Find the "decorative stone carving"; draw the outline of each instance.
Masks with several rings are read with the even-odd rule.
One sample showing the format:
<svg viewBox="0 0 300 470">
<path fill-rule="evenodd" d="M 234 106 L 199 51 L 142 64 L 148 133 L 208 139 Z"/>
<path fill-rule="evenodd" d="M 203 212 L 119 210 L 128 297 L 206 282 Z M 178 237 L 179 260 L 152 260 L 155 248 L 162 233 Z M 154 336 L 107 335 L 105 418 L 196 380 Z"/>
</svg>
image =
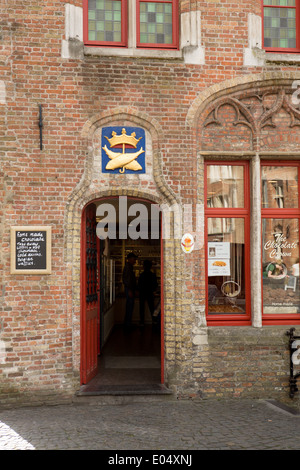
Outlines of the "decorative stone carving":
<svg viewBox="0 0 300 470">
<path fill-rule="evenodd" d="M 201 130 L 201 149 L 214 151 L 263 150 L 275 149 L 300 150 L 300 129 L 296 129 L 300 126 L 300 111 L 292 104 L 292 86 L 288 87 L 272 87 L 268 89 L 245 91 L 239 94 L 230 95 L 219 99 L 212 103 L 206 111 Z"/>
</svg>

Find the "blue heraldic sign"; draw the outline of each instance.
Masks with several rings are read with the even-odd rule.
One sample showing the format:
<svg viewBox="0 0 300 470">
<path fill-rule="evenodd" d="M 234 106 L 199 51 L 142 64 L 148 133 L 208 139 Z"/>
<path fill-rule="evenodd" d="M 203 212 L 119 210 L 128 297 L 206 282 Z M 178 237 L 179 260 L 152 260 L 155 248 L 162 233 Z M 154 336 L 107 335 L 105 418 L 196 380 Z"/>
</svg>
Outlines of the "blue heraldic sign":
<svg viewBox="0 0 300 470">
<path fill-rule="evenodd" d="M 145 130 L 141 128 L 129 127 L 117 127 L 104 127 L 102 130 L 102 139 L 101 143 L 102 157 L 102 173 L 145 173 L 145 153 L 146 143 Z"/>
</svg>

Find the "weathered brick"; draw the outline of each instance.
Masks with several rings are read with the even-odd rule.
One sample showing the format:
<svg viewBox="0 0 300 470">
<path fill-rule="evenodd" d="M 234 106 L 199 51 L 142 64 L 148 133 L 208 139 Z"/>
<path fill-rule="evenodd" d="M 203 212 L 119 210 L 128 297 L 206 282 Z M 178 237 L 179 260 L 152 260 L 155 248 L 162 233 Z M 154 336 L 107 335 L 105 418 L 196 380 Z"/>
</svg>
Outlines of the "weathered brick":
<svg viewBox="0 0 300 470">
<path fill-rule="evenodd" d="M 271 64 L 261 67 L 243 66 L 244 49 L 248 46 L 248 14 L 261 15 L 261 2 L 200 1 L 196 2 L 179 1 L 181 13 L 197 9 L 201 11 L 201 42 L 205 50 L 205 65 L 185 64 L 182 60 L 122 57 L 105 57 L 86 55 L 80 60 L 61 58 L 61 42 L 65 32 L 65 4 L 57 0 L 46 1 L 26 0 L 22 2 L 8 1 L 0 7 L 0 148 L 1 170 L 0 176 L 1 286 L 1 308 L 0 339 L 6 346 L 7 362 L 1 365 L 0 393 L 5 402 L 32 400 L 34 396 L 51 400 L 69 398 L 79 386 L 80 354 L 80 219 L 84 204 L 103 196 L 130 195 L 158 202 L 203 203 L 203 169 L 197 156 L 202 151 L 223 151 L 225 159 L 231 151 L 250 152 L 265 151 L 300 152 L 300 126 L 290 127 L 290 114 L 283 107 L 272 115 L 277 126 L 258 127 L 256 117 L 242 111 L 242 103 L 248 110 L 255 105 L 255 96 L 266 99 L 264 106 L 269 107 L 283 89 L 289 100 L 292 81 L 299 78 L 298 65 Z M 208 327 L 207 342 L 195 345 L 193 328 L 198 325 L 200 315 L 194 307 L 205 306 L 204 249 L 192 253 L 188 259 L 184 257 L 177 242 L 167 241 L 165 247 L 165 357 L 166 382 L 176 388 L 178 396 L 202 397 L 251 396 L 285 398 L 288 394 L 289 359 L 284 325 L 259 329 L 250 327 Z M 110 125 L 132 125 L 146 128 L 151 143 L 153 158 L 152 173 L 148 179 L 124 179 L 103 175 L 95 163 L 101 127 Z M 53 271 L 51 276 L 10 275 L 10 225 L 50 225 L 53 229 Z M 43 104 L 43 150 L 39 151 L 38 104 Z M 72 0 L 71 5 L 82 7 L 82 0 Z"/>
</svg>

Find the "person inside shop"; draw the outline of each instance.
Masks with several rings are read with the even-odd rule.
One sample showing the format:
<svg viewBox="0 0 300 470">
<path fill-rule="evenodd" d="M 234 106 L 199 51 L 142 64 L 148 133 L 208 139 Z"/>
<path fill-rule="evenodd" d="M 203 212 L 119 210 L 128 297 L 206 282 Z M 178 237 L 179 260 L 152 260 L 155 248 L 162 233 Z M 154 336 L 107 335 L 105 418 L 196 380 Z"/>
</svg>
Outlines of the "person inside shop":
<svg viewBox="0 0 300 470">
<path fill-rule="evenodd" d="M 124 285 L 126 298 L 126 302 L 124 324 L 124 330 L 129 331 L 132 327 L 132 317 L 134 308 L 136 287 L 136 278 L 134 270 L 134 264 L 136 263 L 137 257 L 134 253 L 129 253 L 127 256 L 127 261 L 123 270 L 122 276 L 122 280 Z"/>
<path fill-rule="evenodd" d="M 275 262 L 272 262 L 267 265 L 263 273 L 263 277 L 266 278 L 278 277 L 278 276 L 283 274 L 283 267 L 280 260 Z"/>
<path fill-rule="evenodd" d="M 145 317 L 145 305 L 147 301 L 150 312 L 152 320 L 153 322 L 153 315 L 155 307 L 154 306 L 154 293 L 158 286 L 156 275 L 151 271 L 152 263 L 150 260 L 145 260 L 143 264 L 144 270 L 141 274 L 138 281 L 139 300 L 140 306 L 140 311 L 139 309 L 140 317 L 140 326 L 144 327 Z"/>
</svg>

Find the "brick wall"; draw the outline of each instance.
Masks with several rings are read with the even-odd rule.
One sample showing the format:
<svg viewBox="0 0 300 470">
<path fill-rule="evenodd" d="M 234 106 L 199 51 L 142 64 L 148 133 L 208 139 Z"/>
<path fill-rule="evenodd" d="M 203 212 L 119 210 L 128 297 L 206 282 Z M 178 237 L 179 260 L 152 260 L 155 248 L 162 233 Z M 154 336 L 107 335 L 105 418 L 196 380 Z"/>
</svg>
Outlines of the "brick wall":
<svg viewBox="0 0 300 470">
<path fill-rule="evenodd" d="M 281 328 L 267 327 L 259 330 L 240 327 L 216 327 L 208 332 L 208 346 L 202 346 L 201 357 L 194 357 L 193 368 L 195 380 L 199 388 L 195 395 L 202 398 L 230 396 L 234 397 L 266 399 L 272 397 L 288 402 L 288 380 L 287 371 L 289 367 L 289 356 L 286 346 L 286 339 Z"/>
<path fill-rule="evenodd" d="M 181 2 L 181 12 L 201 10 L 201 42 L 205 50 L 205 65 L 187 64 L 182 60 L 86 55 L 80 58 L 62 58 L 62 42 L 65 37 L 65 6 L 61 1 L 6 0 L 0 7 L 0 122 L 1 194 L 0 205 L 1 249 L 1 340 L 6 352 L 5 360 L 0 365 L 0 392 L 4 403 L 16 400 L 43 400 L 69 397 L 78 389 L 80 357 L 79 249 L 80 241 L 80 214 L 85 204 L 94 198 L 110 194 L 124 194 L 148 197 L 160 202 L 203 203 L 203 166 L 197 155 L 198 150 L 255 150 L 257 145 L 249 126 L 233 126 L 237 111 L 229 102 L 220 109 L 219 119 L 227 124 L 218 128 L 202 125 L 214 110 L 215 99 L 221 99 L 233 89 L 243 88 L 244 95 L 255 86 L 255 74 L 260 82 L 273 76 L 275 86 L 287 88 L 298 73 L 297 65 L 268 64 L 264 67 L 244 67 L 243 52 L 248 45 L 248 14 L 261 15 L 260 1 Z M 205 294 L 203 262 L 204 250 L 196 251 L 186 258 L 176 243 L 168 242 L 166 246 L 166 277 L 165 281 L 166 319 L 165 337 L 167 381 L 178 390 L 179 395 L 224 396 L 257 395 L 263 389 L 272 396 L 288 374 L 284 336 L 285 326 L 271 334 L 271 345 L 267 336 L 267 353 L 265 357 L 264 330 L 246 330 L 247 344 L 240 359 L 249 372 L 249 377 L 240 378 L 236 366 L 242 348 L 243 336 L 236 342 L 236 330 L 226 329 L 226 343 L 219 343 L 219 330 L 210 327 L 205 346 L 197 344 L 195 337 L 201 337 Z M 152 146 L 153 166 L 149 180 L 129 179 L 100 175 L 96 146 L 103 125 L 124 125 L 139 125 L 147 130 Z M 53 270 L 50 276 L 10 275 L 10 225 L 51 225 L 53 229 Z M 277 129 L 265 127 L 261 134 L 262 147 L 274 150 L 280 141 L 284 150 L 288 139 L 290 149 L 299 150 L 299 132 L 297 127 L 290 141 L 287 110 L 281 110 L 276 115 Z M 264 388 L 269 372 L 259 369 L 263 355 L 273 371 L 274 360 L 282 375 L 272 371 L 271 382 Z M 39 149 L 38 104 L 43 106 L 43 151 Z M 81 8 L 81 0 L 68 3 Z"/>
</svg>

